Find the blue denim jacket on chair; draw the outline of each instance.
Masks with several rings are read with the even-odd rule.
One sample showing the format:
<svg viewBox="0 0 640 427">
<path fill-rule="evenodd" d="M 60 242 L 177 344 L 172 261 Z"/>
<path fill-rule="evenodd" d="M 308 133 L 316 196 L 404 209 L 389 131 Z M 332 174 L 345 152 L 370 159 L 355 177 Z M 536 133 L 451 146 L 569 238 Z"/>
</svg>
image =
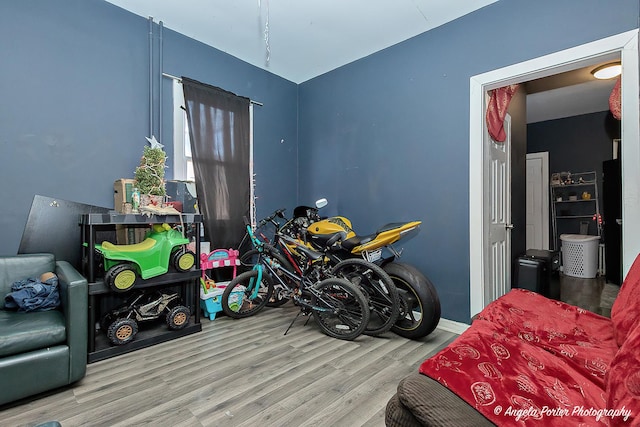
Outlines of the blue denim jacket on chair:
<svg viewBox="0 0 640 427">
<path fill-rule="evenodd" d="M 16 309 L 23 312 L 51 310 L 57 308 L 60 304 L 60 299 L 58 285 L 58 278 L 54 276 L 41 283 L 36 277 L 14 282 L 11 287 L 11 292 L 5 296 L 5 309 Z"/>
</svg>

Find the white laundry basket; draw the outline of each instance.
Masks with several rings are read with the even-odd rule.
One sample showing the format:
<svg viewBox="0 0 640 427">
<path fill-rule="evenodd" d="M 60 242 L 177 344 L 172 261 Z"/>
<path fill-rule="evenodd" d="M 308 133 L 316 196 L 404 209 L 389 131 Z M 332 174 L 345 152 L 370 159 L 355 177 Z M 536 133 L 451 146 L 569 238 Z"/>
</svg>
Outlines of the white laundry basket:
<svg viewBox="0 0 640 427">
<path fill-rule="evenodd" d="M 598 249 L 600 237 L 591 235 L 561 234 L 560 239 L 562 242 L 562 251 L 563 271 L 565 275 L 584 278 L 595 278 L 597 273 L 598 259 Z"/>
</svg>

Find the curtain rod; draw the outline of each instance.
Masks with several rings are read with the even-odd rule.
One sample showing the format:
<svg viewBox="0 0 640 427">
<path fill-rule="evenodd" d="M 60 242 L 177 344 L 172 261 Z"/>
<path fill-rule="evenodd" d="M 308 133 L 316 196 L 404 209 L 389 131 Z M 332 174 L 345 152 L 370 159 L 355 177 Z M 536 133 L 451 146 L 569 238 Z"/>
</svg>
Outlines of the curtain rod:
<svg viewBox="0 0 640 427">
<path fill-rule="evenodd" d="M 162 72 L 164 73 L 161 74 L 165 77 L 178 81 L 178 82 L 182 83 L 182 79 L 179 77 L 174 76 L 170 74 Z M 256 101 L 250 99 L 250 103 L 253 104 L 260 106 L 263 106 L 264 104 L 260 102 Z"/>
</svg>

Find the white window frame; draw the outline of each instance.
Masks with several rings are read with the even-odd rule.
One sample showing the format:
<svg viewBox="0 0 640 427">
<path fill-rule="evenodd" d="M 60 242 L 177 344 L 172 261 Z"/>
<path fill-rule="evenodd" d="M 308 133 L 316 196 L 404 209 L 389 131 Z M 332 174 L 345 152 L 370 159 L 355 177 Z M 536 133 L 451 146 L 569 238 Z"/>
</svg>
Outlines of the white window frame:
<svg viewBox="0 0 640 427">
<path fill-rule="evenodd" d="M 187 144 L 189 144 L 189 138 L 186 111 L 184 108 L 184 94 L 181 82 L 178 80 L 173 80 L 173 122 L 174 126 L 173 133 L 173 147 L 174 151 L 173 162 L 173 172 L 174 180 L 194 181 L 193 170 L 191 166 L 191 173 L 188 172 L 189 168 L 188 165 L 192 161 L 191 157 L 187 155 Z"/>
</svg>

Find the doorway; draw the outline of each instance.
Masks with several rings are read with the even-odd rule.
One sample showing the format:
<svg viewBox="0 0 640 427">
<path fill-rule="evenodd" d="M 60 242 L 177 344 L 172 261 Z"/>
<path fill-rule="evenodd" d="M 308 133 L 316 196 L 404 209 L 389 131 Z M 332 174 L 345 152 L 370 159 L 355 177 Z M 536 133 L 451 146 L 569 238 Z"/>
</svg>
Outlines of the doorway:
<svg viewBox="0 0 640 427">
<path fill-rule="evenodd" d="M 487 248 L 489 223 L 484 212 L 493 195 L 488 180 L 486 157 L 488 144 L 484 119 L 486 92 L 491 89 L 551 75 L 594 64 L 613 54 L 619 55 L 622 59 L 623 74 L 622 87 L 622 143 L 623 243 L 623 273 L 627 272 L 640 248 L 640 240 L 631 237 L 640 235 L 640 223 L 623 219 L 640 217 L 640 201 L 637 195 L 640 189 L 640 170 L 634 166 L 640 161 L 640 126 L 637 120 L 640 108 L 637 102 L 637 94 L 639 90 L 638 65 L 638 31 L 634 30 L 573 48 L 475 76 L 470 79 L 470 161 L 469 178 L 470 236 L 470 316 L 476 314 L 490 302 L 486 296 L 486 289 L 495 287 L 485 279 L 490 260 Z M 489 201 L 485 202 L 483 195 L 488 195 Z"/>
</svg>

